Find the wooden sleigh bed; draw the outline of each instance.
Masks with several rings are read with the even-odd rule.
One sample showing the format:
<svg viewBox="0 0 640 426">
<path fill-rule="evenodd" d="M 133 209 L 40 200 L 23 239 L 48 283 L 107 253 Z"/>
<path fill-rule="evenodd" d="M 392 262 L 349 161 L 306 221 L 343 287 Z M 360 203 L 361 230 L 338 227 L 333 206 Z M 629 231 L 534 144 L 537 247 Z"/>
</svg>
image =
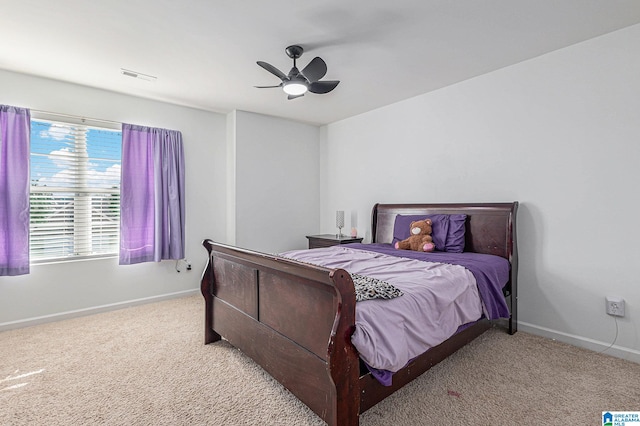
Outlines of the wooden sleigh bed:
<svg viewBox="0 0 640 426">
<path fill-rule="evenodd" d="M 384 386 L 364 367 L 350 338 L 355 328 L 355 314 L 356 306 L 354 285 L 350 275 L 343 269 L 333 270 L 205 240 L 203 244 L 209 253 L 209 260 L 202 277 L 201 290 L 205 300 L 205 344 L 224 339 L 250 357 L 319 416 L 330 425 L 358 425 L 361 414 L 468 343 L 492 326 L 492 322 L 482 319 L 416 358 L 395 374 L 391 386 Z M 495 255 L 505 258 L 510 262 L 509 280 L 503 291 L 511 318 L 501 321 L 511 335 L 517 331 L 517 279 L 518 261 L 516 241 L 516 215 L 518 202 L 508 203 L 443 204 L 375 204 L 372 214 L 372 243 L 392 243 L 395 215 L 438 214 L 466 214 L 465 251 Z"/>
</svg>

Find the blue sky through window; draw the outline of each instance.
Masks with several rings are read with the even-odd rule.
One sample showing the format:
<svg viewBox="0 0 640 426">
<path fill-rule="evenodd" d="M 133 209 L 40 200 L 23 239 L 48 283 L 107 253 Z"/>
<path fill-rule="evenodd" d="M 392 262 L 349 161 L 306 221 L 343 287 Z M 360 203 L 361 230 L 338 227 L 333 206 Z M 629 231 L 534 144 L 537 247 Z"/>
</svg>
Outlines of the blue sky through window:
<svg viewBox="0 0 640 426">
<path fill-rule="evenodd" d="M 75 138 L 78 126 L 70 125 L 65 123 L 59 124 L 44 121 L 32 120 L 31 125 L 31 185 L 37 186 L 73 187 L 78 178 L 78 163 L 75 150 Z M 121 142 L 121 132 L 116 130 L 88 128 L 86 135 L 87 145 L 86 185 L 90 187 L 111 188 L 119 186 L 120 176 Z"/>
</svg>

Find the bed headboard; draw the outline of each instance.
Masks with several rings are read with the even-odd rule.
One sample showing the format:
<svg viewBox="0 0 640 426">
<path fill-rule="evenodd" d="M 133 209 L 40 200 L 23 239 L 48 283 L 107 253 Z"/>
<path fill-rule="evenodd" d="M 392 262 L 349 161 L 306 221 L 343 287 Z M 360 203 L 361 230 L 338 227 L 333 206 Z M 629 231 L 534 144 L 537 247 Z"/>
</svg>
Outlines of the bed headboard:
<svg viewBox="0 0 640 426">
<path fill-rule="evenodd" d="M 377 204 L 373 207 L 372 218 L 372 243 L 391 243 L 393 238 L 393 229 L 396 215 L 439 214 L 467 214 L 465 237 L 465 251 L 496 255 L 506 258 L 511 262 L 512 267 L 517 264 L 516 228 L 515 224 L 518 202 L 504 203 L 447 204 Z"/>
</svg>

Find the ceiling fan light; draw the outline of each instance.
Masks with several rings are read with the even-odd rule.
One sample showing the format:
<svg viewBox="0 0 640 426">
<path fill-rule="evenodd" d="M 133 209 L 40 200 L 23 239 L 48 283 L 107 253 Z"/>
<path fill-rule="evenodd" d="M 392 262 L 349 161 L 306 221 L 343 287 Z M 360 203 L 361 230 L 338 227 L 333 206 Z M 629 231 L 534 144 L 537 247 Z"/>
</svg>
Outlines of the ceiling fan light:
<svg viewBox="0 0 640 426">
<path fill-rule="evenodd" d="M 283 87 L 284 92 L 289 95 L 296 96 L 306 93 L 308 89 L 306 84 L 298 81 L 292 81 L 284 84 Z"/>
</svg>

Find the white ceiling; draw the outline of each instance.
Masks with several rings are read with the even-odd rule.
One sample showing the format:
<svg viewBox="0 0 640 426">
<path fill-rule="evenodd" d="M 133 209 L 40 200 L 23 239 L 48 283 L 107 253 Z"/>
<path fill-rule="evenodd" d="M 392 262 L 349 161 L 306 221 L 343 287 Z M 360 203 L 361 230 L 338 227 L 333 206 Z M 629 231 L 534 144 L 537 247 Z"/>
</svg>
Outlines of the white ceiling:
<svg viewBox="0 0 640 426">
<path fill-rule="evenodd" d="M 0 68 L 218 112 L 226 112 L 237 109 L 284 117 L 316 124 L 330 123 L 461 81 L 640 22 L 640 0 L 406 0 L 384 1 L 351 0 L 297 1 L 226 0 L 0 0 Z M 329 67 L 324 79 L 342 81 L 333 92 L 323 95 L 309 94 L 289 102 L 281 89 L 257 89 L 252 86 L 278 84 L 277 78 L 255 64 L 257 60 L 265 61 L 287 73 L 293 64 L 283 50 L 290 44 L 300 44 L 306 52 L 297 62 L 300 70 L 315 56 L 323 57 Z M 152 82 L 125 77 L 120 72 L 121 67 L 158 77 Z"/>
</svg>

